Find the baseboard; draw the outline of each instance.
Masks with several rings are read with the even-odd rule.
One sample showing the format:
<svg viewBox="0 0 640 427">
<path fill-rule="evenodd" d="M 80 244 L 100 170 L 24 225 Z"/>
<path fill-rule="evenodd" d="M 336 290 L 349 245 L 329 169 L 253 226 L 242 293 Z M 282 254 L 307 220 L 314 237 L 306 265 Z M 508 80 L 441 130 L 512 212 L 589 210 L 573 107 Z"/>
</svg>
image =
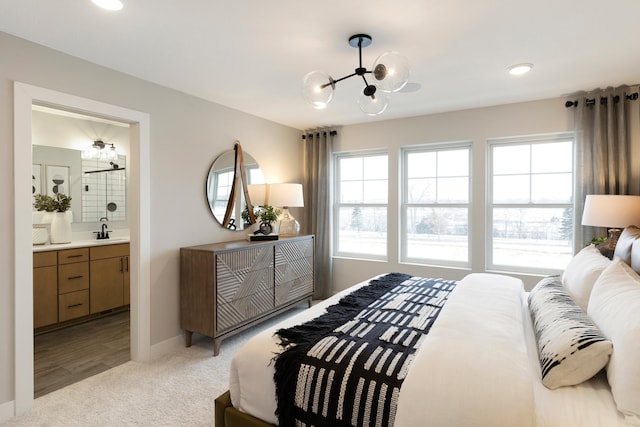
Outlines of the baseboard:
<svg viewBox="0 0 640 427">
<path fill-rule="evenodd" d="M 0 423 L 7 421 L 15 416 L 15 401 L 11 401 L 4 403 L 0 404 Z"/>
<path fill-rule="evenodd" d="M 157 344 L 152 345 L 150 349 L 150 356 L 151 360 L 158 358 L 164 355 L 172 352 L 185 345 L 185 337 L 181 334 L 161 342 Z"/>
</svg>

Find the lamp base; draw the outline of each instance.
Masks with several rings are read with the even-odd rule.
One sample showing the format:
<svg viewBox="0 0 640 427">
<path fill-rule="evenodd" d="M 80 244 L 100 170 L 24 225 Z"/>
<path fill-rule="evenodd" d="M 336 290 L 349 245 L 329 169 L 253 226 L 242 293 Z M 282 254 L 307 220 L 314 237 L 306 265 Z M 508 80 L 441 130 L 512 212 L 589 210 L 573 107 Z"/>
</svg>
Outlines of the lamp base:
<svg viewBox="0 0 640 427">
<path fill-rule="evenodd" d="M 610 259 L 614 258 L 613 257 L 616 245 L 622 231 L 622 229 L 616 228 L 612 228 L 608 230 L 608 235 L 607 240 L 601 243 L 596 246 L 597 248 L 602 254 Z"/>
<path fill-rule="evenodd" d="M 281 217 L 279 221 L 279 234 L 282 236 L 295 236 L 299 234 L 300 230 L 300 225 L 298 221 L 292 216 L 287 207 L 283 207 L 283 212 Z"/>
</svg>

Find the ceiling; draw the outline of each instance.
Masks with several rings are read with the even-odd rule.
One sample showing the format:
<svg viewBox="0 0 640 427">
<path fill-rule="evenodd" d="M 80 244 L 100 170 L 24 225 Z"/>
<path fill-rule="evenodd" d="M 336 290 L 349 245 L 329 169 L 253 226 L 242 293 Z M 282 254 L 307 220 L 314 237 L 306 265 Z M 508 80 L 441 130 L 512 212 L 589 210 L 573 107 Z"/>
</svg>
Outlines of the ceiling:
<svg viewBox="0 0 640 427">
<path fill-rule="evenodd" d="M 392 1 L 330 0 L 311 2 L 296 0 L 123 0 L 124 8 L 117 13 L 99 9 L 89 0 L 0 0 L 0 30 L 121 72 L 298 129 L 351 124 L 556 97 L 584 90 L 640 82 L 640 57 L 637 46 L 640 40 L 640 0 L 396 0 Z M 391 94 L 388 110 L 376 118 L 362 114 L 355 100 L 365 86 L 360 78 L 351 78 L 337 84 L 333 102 L 324 110 L 315 110 L 301 98 L 301 78 L 311 70 L 324 70 L 337 79 L 353 72 L 358 65 L 358 51 L 347 44 L 348 37 L 357 33 L 371 34 L 374 43 L 363 49 L 363 65 L 369 69 L 378 55 L 391 50 L 404 54 L 411 64 L 411 84 L 420 90 Z M 533 71 L 516 78 L 505 71 L 508 66 L 523 62 L 534 63 Z"/>
</svg>

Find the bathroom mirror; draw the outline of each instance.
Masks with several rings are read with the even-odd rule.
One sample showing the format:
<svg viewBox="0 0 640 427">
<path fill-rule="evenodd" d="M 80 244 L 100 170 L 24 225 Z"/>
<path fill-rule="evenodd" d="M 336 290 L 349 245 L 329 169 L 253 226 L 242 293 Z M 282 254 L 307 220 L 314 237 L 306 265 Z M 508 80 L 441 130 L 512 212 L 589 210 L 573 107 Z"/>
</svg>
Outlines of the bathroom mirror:
<svg viewBox="0 0 640 427">
<path fill-rule="evenodd" d="M 38 145 L 33 145 L 32 193 L 52 195 L 59 191 L 72 197 L 71 208 L 73 215 L 73 222 L 96 222 L 106 218 L 109 221 L 126 221 L 127 203 L 126 156 L 119 154 L 116 160 L 82 159 L 80 150 Z"/>
<path fill-rule="evenodd" d="M 216 158 L 210 168 L 206 182 L 206 196 L 211 211 L 216 221 L 222 226 L 230 230 L 242 231 L 245 225 L 241 215 L 246 205 L 244 194 L 245 190 L 242 184 L 242 179 L 234 173 L 235 169 L 236 149 L 225 152 Z M 264 176 L 257 161 L 247 152 L 243 152 L 243 160 L 246 184 L 264 184 Z M 228 211 L 231 215 L 225 226 L 225 215 Z"/>
</svg>

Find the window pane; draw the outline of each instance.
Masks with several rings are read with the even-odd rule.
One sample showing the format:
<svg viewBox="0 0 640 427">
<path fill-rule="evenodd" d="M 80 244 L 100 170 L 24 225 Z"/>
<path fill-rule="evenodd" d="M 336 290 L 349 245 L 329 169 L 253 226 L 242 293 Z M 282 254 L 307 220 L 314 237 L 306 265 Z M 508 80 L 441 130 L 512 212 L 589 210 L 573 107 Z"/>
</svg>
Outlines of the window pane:
<svg viewBox="0 0 640 427">
<path fill-rule="evenodd" d="M 469 149 L 462 150 L 440 151 L 438 153 L 438 176 L 468 176 L 469 172 L 468 162 L 469 164 Z"/>
<path fill-rule="evenodd" d="M 363 160 L 363 172 L 362 179 L 367 180 L 380 180 L 378 179 L 386 180 L 388 176 L 387 169 L 388 171 L 388 166 L 387 155 L 383 156 L 370 156 L 362 158 Z"/>
<path fill-rule="evenodd" d="M 494 176 L 493 181 L 493 203 L 528 203 L 530 200 L 529 190 L 530 186 L 530 175 L 510 175 L 508 176 Z"/>
<path fill-rule="evenodd" d="M 436 152 L 411 152 L 407 154 L 407 161 L 408 165 L 407 176 L 410 178 L 435 177 L 437 172 L 436 163 Z"/>
<path fill-rule="evenodd" d="M 363 185 L 364 194 L 363 203 L 386 204 L 387 202 L 388 185 L 386 178 L 385 180 L 378 180 L 364 181 Z"/>
<path fill-rule="evenodd" d="M 362 181 L 357 181 L 353 182 L 340 182 L 340 203 L 361 203 L 363 198 L 362 193 Z"/>
<path fill-rule="evenodd" d="M 573 156 L 573 146 L 571 141 L 565 142 L 557 142 L 551 143 L 533 144 L 531 152 L 532 160 L 532 173 L 568 172 L 572 172 Z"/>
<path fill-rule="evenodd" d="M 462 178 L 438 178 L 438 202 L 443 203 L 467 203 L 469 198 L 469 185 L 467 176 Z"/>
<path fill-rule="evenodd" d="M 519 145 L 497 146 L 493 146 L 493 175 L 530 173 L 530 145 L 526 145 Z"/>
<path fill-rule="evenodd" d="M 408 203 L 436 203 L 436 178 L 429 178 L 419 179 L 408 179 Z"/>
<path fill-rule="evenodd" d="M 344 158 L 340 158 L 339 164 L 340 172 L 340 181 L 360 180 L 362 179 L 363 173 L 362 168 L 363 166 L 361 157 L 348 157 Z"/>
<path fill-rule="evenodd" d="M 384 256 L 386 255 L 387 221 L 387 212 L 386 208 L 361 207 L 341 207 L 339 210 L 338 238 L 337 247 L 339 252 L 367 254 Z"/>
<path fill-rule="evenodd" d="M 571 203 L 573 191 L 573 182 L 571 173 L 565 173 L 563 174 L 550 174 L 532 175 L 532 201 L 535 203 Z"/>
<path fill-rule="evenodd" d="M 468 262 L 468 208 L 422 208 L 412 207 L 407 209 L 407 216 L 406 220 L 407 228 L 407 258 L 414 259 L 445 260 L 464 262 Z"/>
<path fill-rule="evenodd" d="M 533 267 L 539 269 L 563 269 L 572 258 L 573 208 L 494 208 L 492 229 L 493 235 L 493 242 L 492 257 L 494 265 L 504 265 L 524 267 Z"/>
</svg>

